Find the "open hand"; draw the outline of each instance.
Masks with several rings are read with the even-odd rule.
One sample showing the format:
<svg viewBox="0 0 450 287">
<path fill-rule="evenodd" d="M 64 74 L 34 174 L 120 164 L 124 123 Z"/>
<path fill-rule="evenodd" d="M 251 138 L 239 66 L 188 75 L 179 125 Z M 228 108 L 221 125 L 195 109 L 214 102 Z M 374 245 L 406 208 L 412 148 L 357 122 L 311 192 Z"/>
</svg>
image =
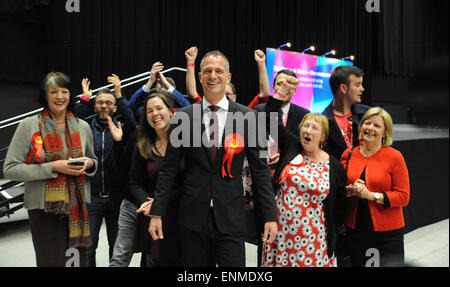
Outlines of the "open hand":
<svg viewBox="0 0 450 287">
<path fill-rule="evenodd" d="M 118 122 L 118 124 L 117 128 L 109 115 L 107 117 L 108 122 L 108 126 L 112 136 L 113 136 L 114 141 L 121 141 L 123 136 L 123 132 L 121 124 L 121 122 Z"/>
<path fill-rule="evenodd" d="M 82 87 L 83 96 L 90 98 L 92 95 L 92 91 L 90 88 L 89 90 L 90 82 L 88 79 L 89 78 L 83 78 L 81 83 Z"/>
<path fill-rule="evenodd" d="M 121 96 L 121 83 L 120 79 L 117 75 L 113 74 L 112 75 L 112 76 L 107 77 L 107 81 L 110 83 L 114 85 L 114 94 L 116 98 L 120 98 Z"/>
</svg>

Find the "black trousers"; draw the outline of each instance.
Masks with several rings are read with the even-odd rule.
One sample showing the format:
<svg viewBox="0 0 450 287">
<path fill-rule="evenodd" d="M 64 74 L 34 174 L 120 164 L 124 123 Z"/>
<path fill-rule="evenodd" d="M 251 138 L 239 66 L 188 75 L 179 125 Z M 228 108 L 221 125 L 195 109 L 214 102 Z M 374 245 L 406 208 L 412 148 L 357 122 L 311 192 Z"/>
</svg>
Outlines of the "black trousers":
<svg viewBox="0 0 450 287">
<path fill-rule="evenodd" d="M 180 233 L 182 253 L 182 265 L 189 267 L 214 267 L 217 265 L 220 267 L 245 267 L 245 234 L 234 234 L 222 233 L 218 231 L 212 208 L 210 208 L 208 223 L 204 229 L 200 232 L 193 231 L 184 227 L 180 227 Z"/>
<path fill-rule="evenodd" d="M 28 211 L 30 228 L 36 256 L 36 261 L 37 267 L 58 267 L 75 266 L 86 267 L 86 247 L 77 247 L 78 255 L 76 255 L 69 250 L 68 241 L 69 233 L 67 216 L 47 213 L 39 209 Z M 79 262 L 74 262 L 74 257 L 79 256 Z"/>
<path fill-rule="evenodd" d="M 383 232 L 362 232 L 359 230 L 353 230 L 349 228 L 347 233 L 348 245 L 348 249 L 351 261 L 353 267 L 367 267 L 374 266 L 374 258 L 379 255 L 379 262 L 378 266 L 383 267 L 399 267 L 404 266 L 404 238 L 403 229 Z M 378 253 L 376 256 L 374 252 Z"/>
</svg>

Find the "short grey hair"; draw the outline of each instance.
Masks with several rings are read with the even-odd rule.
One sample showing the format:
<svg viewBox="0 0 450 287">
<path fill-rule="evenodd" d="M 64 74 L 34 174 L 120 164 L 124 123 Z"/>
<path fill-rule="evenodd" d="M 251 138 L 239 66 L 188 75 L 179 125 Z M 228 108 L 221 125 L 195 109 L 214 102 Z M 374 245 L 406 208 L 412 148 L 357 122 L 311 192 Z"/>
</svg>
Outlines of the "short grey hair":
<svg viewBox="0 0 450 287">
<path fill-rule="evenodd" d="M 211 51 L 204 55 L 204 56 L 201 61 L 200 66 L 200 71 L 202 71 L 202 70 L 204 59 L 210 56 L 220 56 L 224 58 L 226 63 L 226 68 L 225 66 L 226 72 L 227 73 L 231 72 L 230 71 L 230 67 L 228 59 L 223 53 L 217 50 L 213 50 L 215 51 Z"/>
</svg>

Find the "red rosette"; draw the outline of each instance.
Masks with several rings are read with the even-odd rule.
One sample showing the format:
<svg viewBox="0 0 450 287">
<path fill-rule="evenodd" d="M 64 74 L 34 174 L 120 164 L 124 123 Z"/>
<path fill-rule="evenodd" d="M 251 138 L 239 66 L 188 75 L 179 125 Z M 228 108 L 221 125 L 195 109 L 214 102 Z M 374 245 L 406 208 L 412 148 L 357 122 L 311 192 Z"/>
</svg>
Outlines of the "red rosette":
<svg viewBox="0 0 450 287">
<path fill-rule="evenodd" d="M 242 136 L 238 134 L 234 133 L 230 134 L 225 138 L 224 143 L 225 154 L 223 159 L 222 168 L 222 177 L 225 178 L 226 174 L 225 168 L 225 164 L 226 164 L 228 169 L 230 178 L 234 178 L 231 174 L 231 166 L 233 157 L 235 154 L 239 154 L 243 149 L 245 145 L 245 142 Z"/>
<path fill-rule="evenodd" d="M 38 131 L 32 135 L 31 142 L 32 147 L 33 147 L 27 159 L 27 164 L 30 164 L 32 161 L 33 156 L 36 154 L 36 162 L 38 163 L 42 163 L 42 158 L 41 160 L 42 155 L 43 143 L 42 137 L 40 132 Z"/>
</svg>

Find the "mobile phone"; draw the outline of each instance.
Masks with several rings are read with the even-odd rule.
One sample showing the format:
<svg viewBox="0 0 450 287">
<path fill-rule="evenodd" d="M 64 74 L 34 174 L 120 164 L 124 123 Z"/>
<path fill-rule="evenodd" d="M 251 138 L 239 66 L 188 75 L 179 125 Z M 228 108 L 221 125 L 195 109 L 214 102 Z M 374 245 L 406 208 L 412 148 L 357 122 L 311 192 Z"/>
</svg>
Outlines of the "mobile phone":
<svg viewBox="0 0 450 287">
<path fill-rule="evenodd" d="M 84 165 L 84 164 L 86 160 L 86 158 L 69 158 L 68 163 L 68 164 L 73 165 Z"/>
</svg>

